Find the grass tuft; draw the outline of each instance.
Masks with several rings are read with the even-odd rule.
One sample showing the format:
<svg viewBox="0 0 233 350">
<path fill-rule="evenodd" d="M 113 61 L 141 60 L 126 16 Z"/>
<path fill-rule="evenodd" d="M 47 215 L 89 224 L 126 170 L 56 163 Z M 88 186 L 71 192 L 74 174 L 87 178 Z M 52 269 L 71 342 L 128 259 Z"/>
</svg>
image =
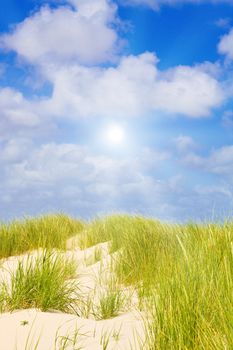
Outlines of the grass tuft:
<svg viewBox="0 0 233 350">
<path fill-rule="evenodd" d="M 13 221 L 10 223 L 0 225 L 0 259 L 15 255 L 20 254 L 33 249 L 44 248 L 57 248 L 64 249 L 66 244 L 66 240 L 73 235 L 75 235 L 82 231 L 84 227 L 84 223 L 63 214 L 56 214 L 52 215 L 47 215 L 35 218 L 26 219 L 21 221 L 17 220 Z"/>
<path fill-rule="evenodd" d="M 74 262 L 65 258 L 59 254 L 55 254 L 46 250 L 35 258 L 30 255 L 25 263 L 19 262 L 16 270 L 11 277 L 10 286 L 7 282 L 3 282 L 2 293 L 4 297 L 4 305 L 3 307 L 5 311 L 11 311 L 16 309 L 37 308 L 41 309 L 42 311 L 55 310 L 66 312 L 75 312 L 78 301 L 78 291 L 79 291 L 77 283 L 69 281 L 68 279 L 74 276 L 76 269 Z"/>
<path fill-rule="evenodd" d="M 113 276 L 110 280 L 109 280 L 107 285 L 104 290 L 101 291 L 98 300 L 98 304 L 93 307 L 93 311 L 94 317 L 98 320 L 109 319 L 118 316 L 124 309 L 126 303 L 125 302 L 125 297 L 114 275 Z"/>
</svg>

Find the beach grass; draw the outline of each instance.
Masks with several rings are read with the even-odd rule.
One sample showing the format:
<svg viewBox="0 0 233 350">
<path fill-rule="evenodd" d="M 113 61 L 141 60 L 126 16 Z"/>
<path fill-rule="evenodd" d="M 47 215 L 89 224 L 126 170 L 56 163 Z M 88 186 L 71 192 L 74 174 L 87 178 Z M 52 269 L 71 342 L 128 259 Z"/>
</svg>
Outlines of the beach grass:
<svg viewBox="0 0 233 350">
<path fill-rule="evenodd" d="M 85 225 L 82 221 L 75 219 L 63 214 L 53 214 L 32 218 L 26 218 L 22 220 L 17 220 L 7 223 L 2 223 L 0 226 L 0 259 L 15 255 L 21 254 L 27 251 L 40 248 L 55 248 L 64 249 L 68 238 L 81 232 Z"/>
<path fill-rule="evenodd" d="M 94 315 L 97 320 L 103 320 L 112 318 L 118 316 L 123 309 L 124 305 L 124 300 L 122 292 L 119 288 L 107 288 L 104 292 L 100 293 L 98 305 L 94 307 Z"/>
<path fill-rule="evenodd" d="M 119 251 L 115 265 L 115 272 L 121 282 L 126 285 L 133 285 L 138 291 L 138 296 L 141 308 L 148 316 L 146 321 L 147 335 L 147 349 L 152 350 L 207 350 L 231 350 L 233 342 L 233 223 L 229 220 L 222 223 L 207 223 L 167 224 L 154 220 L 136 216 L 129 216 L 116 215 L 96 220 L 86 227 L 81 236 L 84 247 L 107 241 L 112 241 L 112 251 Z"/>
<path fill-rule="evenodd" d="M 12 311 L 16 309 L 22 309 L 37 308 L 43 311 L 59 311 L 73 313 L 78 308 L 79 298 L 78 294 L 79 290 L 78 282 L 71 282 L 70 279 L 76 276 L 76 266 L 74 261 L 65 257 L 63 255 L 46 250 L 36 256 L 30 256 L 24 261 L 19 261 L 15 272 L 12 272 L 10 282 L 2 282 L 1 292 L 3 301 L 2 303 L 4 311 Z"/>
<path fill-rule="evenodd" d="M 157 220 L 140 216 L 118 215 L 96 219 L 86 224 L 80 224 L 79 236 L 79 246 L 83 249 L 104 242 L 109 242 L 113 260 L 112 269 L 119 288 L 109 289 L 107 293 L 100 296 L 97 313 L 99 319 L 105 319 L 118 315 L 121 308 L 121 290 L 130 287 L 137 292 L 138 300 L 138 309 L 145 315 L 146 341 L 142 348 L 149 350 L 231 350 L 233 342 L 233 223 L 230 219 L 223 222 L 197 223 L 193 222 L 182 224 L 163 223 Z M 26 270 L 20 265 L 17 270 L 18 276 L 13 276 L 18 285 L 23 285 L 22 291 L 32 282 L 35 277 L 28 266 Z M 16 287 L 15 299 L 9 293 L 7 301 L 9 309 L 27 306 L 28 300 L 33 300 L 26 290 L 27 298 L 23 298 Z M 67 230 L 62 239 L 55 239 L 47 238 L 44 232 L 44 245 L 52 246 L 63 247 L 65 238 L 76 230 Z M 0 247 L 2 256 L 9 256 L 9 245 Z M 49 305 L 62 310 L 68 310 L 70 302 L 59 305 Z M 0 308 L 3 308 L 4 292 L 0 291 Z M 66 275 L 63 270 L 60 280 L 66 285 Z M 41 301 L 37 304 L 42 308 L 47 308 L 46 304 Z M 49 281 L 44 284 L 48 286 L 54 282 Z M 22 239 L 15 238 L 16 245 L 18 240 L 22 243 Z M 16 246 L 11 252 L 18 251 Z M 96 260 L 100 259 L 98 251 Z M 59 274 L 55 272 L 56 279 Z"/>
</svg>

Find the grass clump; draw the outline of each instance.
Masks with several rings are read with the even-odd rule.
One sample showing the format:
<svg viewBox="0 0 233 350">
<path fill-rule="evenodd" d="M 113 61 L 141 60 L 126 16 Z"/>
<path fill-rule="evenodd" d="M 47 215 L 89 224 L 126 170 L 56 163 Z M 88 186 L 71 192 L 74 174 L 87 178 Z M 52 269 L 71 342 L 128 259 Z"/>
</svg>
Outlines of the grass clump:
<svg viewBox="0 0 233 350">
<path fill-rule="evenodd" d="M 122 240 L 122 248 L 119 254 L 115 265 L 116 273 L 120 281 L 126 284 L 136 285 L 137 286 L 143 284 L 145 291 L 148 290 L 150 284 L 155 284 L 160 273 L 162 260 L 167 263 L 163 271 L 166 275 L 170 275 L 170 267 L 177 256 L 177 248 L 173 238 L 175 228 L 169 225 L 163 225 L 155 220 L 145 219 L 139 217 L 135 217 L 133 222 L 124 233 Z"/>
<path fill-rule="evenodd" d="M 123 302 L 123 298 L 122 294 L 120 290 L 107 290 L 101 294 L 99 299 L 99 303 L 95 311 L 94 312 L 95 318 L 99 320 L 107 319 L 115 317 L 119 315 L 120 311 L 122 311 Z"/>
<path fill-rule="evenodd" d="M 176 243 L 173 237 L 177 229 L 175 225 L 165 225 L 156 220 L 145 218 L 138 216 L 114 215 L 101 219 L 95 220 L 85 227 L 80 236 L 80 242 L 81 248 L 86 248 L 107 241 L 111 241 L 110 250 L 111 253 L 117 251 L 119 256 L 116 266 L 116 271 L 119 278 L 126 283 L 131 284 L 137 284 L 140 278 L 151 281 L 157 273 L 156 269 L 160 269 L 160 259 L 168 259 L 166 266 L 170 260 L 176 258 Z"/>
<path fill-rule="evenodd" d="M 230 350 L 233 343 L 233 270 L 233 263 L 232 244 L 233 238 L 232 223 L 223 225 L 213 224 L 200 225 L 192 224 L 181 226 L 171 238 L 176 245 L 176 257 L 171 265 L 168 259 L 161 259 L 160 266 L 153 287 L 153 294 L 148 303 L 147 311 L 150 316 L 150 321 L 147 325 L 148 332 L 148 350 L 165 350 L 182 349 L 203 350 L 207 349 L 216 350 Z M 169 263 L 170 273 L 166 270 Z"/>
<path fill-rule="evenodd" d="M 107 217 L 94 220 L 87 225 L 80 236 L 79 244 L 82 250 L 84 249 L 104 242 L 111 241 L 112 247 L 112 251 L 119 249 L 122 245 L 122 235 L 127 231 L 128 227 L 133 223 L 134 217 L 129 216 L 125 215 L 114 215 Z"/>
<path fill-rule="evenodd" d="M 0 225 L 0 259 L 11 256 L 23 253 L 29 250 L 40 248 L 58 248 L 63 249 L 65 248 L 66 240 L 70 237 L 80 232 L 84 227 L 84 223 L 80 221 L 63 214 L 55 214 L 53 215 L 47 215 L 35 218 L 29 218 L 22 221 L 16 220 L 10 223 Z"/>
<path fill-rule="evenodd" d="M 93 307 L 93 312 L 94 316 L 97 320 L 101 320 L 108 319 L 118 316 L 124 309 L 126 303 L 125 301 L 125 297 L 115 276 L 111 276 L 105 288 L 101 291 L 100 292 L 98 299 L 98 304 Z"/>
<path fill-rule="evenodd" d="M 162 223 L 158 221 L 135 216 L 121 216 L 116 215 L 94 221 L 84 231 L 86 236 L 81 235 L 84 247 L 107 241 L 112 241 L 112 251 L 118 250 L 115 263 L 115 272 L 119 281 L 127 285 L 132 285 L 139 291 L 140 306 L 148 315 L 149 323 L 147 323 L 148 337 L 146 346 L 150 350 L 231 350 L 233 341 L 233 222 L 227 222 L 223 224 L 213 223 L 200 224 L 192 223 L 181 225 Z M 107 297 L 103 295 L 102 310 L 103 314 L 108 313 L 108 309 L 114 309 L 112 305 L 117 304 L 116 295 L 110 293 Z"/>
<path fill-rule="evenodd" d="M 55 310 L 66 312 L 75 312 L 78 301 L 78 284 L 67 280 L 75 276 L 76 266 L 72 260 L 68 260 L 61 255 L 50 252 L 45 250 L 42 254 L 37 256 L 36 258 L 30 257 L 24 262 L 19 262 L 16 270 L 11 277 L 10 285 L 4 282 L 2 289 L 2 295 L 4 295 L 4 311 L 11 311 L 16 309 L 37 308 L 41 309 L 42 311 Z"/>
</svg>

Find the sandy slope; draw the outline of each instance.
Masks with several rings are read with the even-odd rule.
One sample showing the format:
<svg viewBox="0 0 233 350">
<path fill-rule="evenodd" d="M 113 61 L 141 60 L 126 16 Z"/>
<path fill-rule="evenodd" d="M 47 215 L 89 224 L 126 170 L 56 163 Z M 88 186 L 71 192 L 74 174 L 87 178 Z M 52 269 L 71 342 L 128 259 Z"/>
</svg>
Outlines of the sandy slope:
<svg viewBox="0 0 233 350">
<path fill-rule="evenodd" d="M 109 337 L 108 350 L 115 349 L 129 350 L 134 349 L 140 349 L 144 339 L 144 327 L 141 315 L 136 310 L 134 306 L 136 302 L 134 292 L 124 289 L 125 298 L 130 298 L 131 302 L 122 314 L 112 319 L 99 321 L 95 320 L 93 315 L 89 315 L 86 319 L 73 315 L 55 312 L 45 313 L 35 309 L 25 310 L 21 310 L 11 313 L 5 313 L 0 315 L 0 350 L 34 350 L 38 339 L 39 343 L 37 350 L 58 350 L 63 349 L 61 344 L 64 343 L 64 337 L 74 338 L 75 332 L 77 335 L 77 341 L 75 346 L 72 342 L 67 341 L 65 349 L 71 349 L 75 350 L 82 349 L 92 350 L 105 349 L 104 344 Z M 78 279 L 80 283 L 80 292 L 84 299 L 90 297 L 97 303 L 99 297 L 106 287 L 106 285 L 111 277 L 110 265 L 113 259 L 108 253 L 108 244 L 106 243 L 82 251 L 74 246 L 73 242 L 68 242 L 68 251 L 63 254 L 72 257 L 78 262 Z M 17 257 L 12 257 L 4 261 L 0 269 L 0 279 L 10 280 L 10 272 L 15 270 L 19 261 L 26 261 L 28 254 Z M 102 258 L 100 262 L 95 263 L 94 255 L 97 247 L 102 253 Z M 36 251 L 29 254 L 35 257 L 41 252 Z"/>
<path fill-rule="evenodd" d="M 70 342 L 68 349 L 78 349 L 78 346 L 84 349 L 92 350 L 103 349 L 104 336 L 106 337 L 110 336 L 109 345 L 107 349 L 121 349 L 123 350 L 130 349 L 130 343 L 133 349 L 139 349 L 137 338 L 139 337 L 143 338 L 143 325 L 141 320 L 137 318 L 136 314 L 130 313 L 119 316 L 113 319 L 102 321 L 97 321 L 85 319 L 70 315 L 59 313 L 44 313 L 33 309 L 3 314 L 0 318 L 0 350 L 11 350 L 16 349 L 15 345 L 17 344 L 17 350 L 34 349 L 38 338 L 39 342 L 38 350 L 45 350 L 60 349 L 59 342 L 61 347 L 62 336 L 68 336 L 72 338 L 76 330 L 78 334 L 76 348 Z M 25 346 L 28 341 L 28 347 Z"/>
</svg>

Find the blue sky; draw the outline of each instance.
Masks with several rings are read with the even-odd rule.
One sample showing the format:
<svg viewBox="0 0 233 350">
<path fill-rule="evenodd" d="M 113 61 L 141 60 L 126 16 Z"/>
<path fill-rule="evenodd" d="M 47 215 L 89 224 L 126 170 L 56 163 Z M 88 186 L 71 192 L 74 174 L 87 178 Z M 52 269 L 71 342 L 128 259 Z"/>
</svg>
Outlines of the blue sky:
<svg viewBox="0 0 233 350">
<path fill-rule="evenodd" d="M 222 219 L 232 215 L 233 205 L 233 94 L 232 72 L 233 48 L 233 1 L 189 0 L 61 0 L 2 0 L 0 15 L 0 151 L 0 216 L 2 220 L 25 216 L 59 211 L 85 218 L 116 212 L 128 212 L 156 217 L 162 220 L 177 221 Z M 120 131 L 122 137 L 116 139 L 116 130 Z"/>
</svg>

